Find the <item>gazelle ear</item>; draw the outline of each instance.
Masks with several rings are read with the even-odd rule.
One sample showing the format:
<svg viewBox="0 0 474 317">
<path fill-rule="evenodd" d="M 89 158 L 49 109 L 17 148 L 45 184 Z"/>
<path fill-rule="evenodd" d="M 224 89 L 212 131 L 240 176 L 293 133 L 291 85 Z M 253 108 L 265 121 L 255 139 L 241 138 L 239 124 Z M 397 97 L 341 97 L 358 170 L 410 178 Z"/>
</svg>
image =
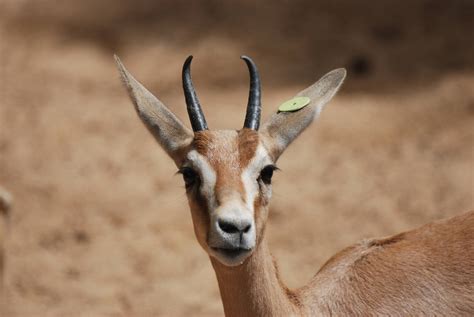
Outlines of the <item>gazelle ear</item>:
<svg viewBox="0 0 474 317">
<path fill-rule="evenodd" d="M 169 109 L 132 76 L 126 69 L 118 57 L 114 55 L 115 60 L 119 71 L 131 99 L 140 118 L 145 125 L 161 146 L 175 162 L 178 167 L 186 149 L 193 140 L 193 133 L 187 128 L 183 124 Z"/>
<path fill-rule="evenodd" d="M 319 115 L 324 105 L 328 103 L 337 92 L 343 82 L 346 75 L 346 70 L 342 68 L 330 71 L 317 82 L 311 86 L 297 94 L 296 97 L 309 97 L 310 103 L 300 110 L 289 112 L 278 112 L 272 115 L 265 123 L 260 130 L 265 145 L 275 161 L 295 138 Z"/>
</svg>

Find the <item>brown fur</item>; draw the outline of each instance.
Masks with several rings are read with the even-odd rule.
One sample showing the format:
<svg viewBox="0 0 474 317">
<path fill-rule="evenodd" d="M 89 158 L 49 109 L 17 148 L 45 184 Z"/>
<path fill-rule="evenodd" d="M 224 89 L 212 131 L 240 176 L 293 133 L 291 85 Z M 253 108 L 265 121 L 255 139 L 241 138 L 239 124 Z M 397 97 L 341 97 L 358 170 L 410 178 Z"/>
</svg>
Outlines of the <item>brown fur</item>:
<svg viewBox="0 0 474 317">
<path fill-rule="evenodd" d="M 206 157 L 209 164 L 216 173 L 216 183 L 214 189 L 214 194 L 217 206 L 224 204 L 226 200 L 235 198 L 235 194 L 238 194 L 243 203 L 245 200 L 246 192 L 241 177 L 242 171 L 249 163 L 251 159 L 255 156 L 255 152 L 259 143 L 259 136 L 257 132 L 249 129 L 243 129 L 239 131 L 211 131 L 207 130 L 197 132 L 191 145 L 191 148 L 196 150 L 200 154 Z M 200 199 L 199 190 L 188 193 L 190 207 L 194 225 L 194 229 L 199 242 L 204 249 L 207 249 L 206 243 L 209 230 L 209 210 L 205 199 Z M 262 203 L 260 200 L 261 195 L 257 195 L 254 202 L 256 223 L 257 228 L 264 226 L 266 219 L 266 213 L 261 213 L 259 208 Z"/>
<path fill-rule="evenodd" d="M 243 129 L 238 132 L 234 131 L 226 131 L 223 133 L 218 133 L 211 131 L 201 131 L 196 133 L 192 145 L 194 149 L 207 158 L 209 163 L 216 173 L 217 177 L 215 189 L 216 197 L 218 203 L 223 200 L 228 192 L 237 190 L 243 201 L 245 194 L 245 190 L 240 176 L 243 168 L 247 166 L 249 162 L 254 156 L 259 140 L 257 132 L 247 129 Z"/>
<path fill-rule="evenodd" d="M 257 249 L 241 266 L 230 268 L 211 258 L 218 280 L 226 316 L 351 315 L 357 316 L 376 315 L 445 315 L 453 313 L 457 315 L 467 315 L 474 312 L 474 212 L 424 226 L 414 230 L 385 238 L 365 240 L 341 251 L 330 259 L 306 286 L 296 290 L 289 290 L 281 280 L 264 238 L 265 225 L 268 212 L 268 203 L 261 200 L 262 195 L 258 195 L 254 203 L 255 221 L 260 227 Z M 217 173 L 216 195 L 226 187 L 241 189 L 240 177 L 242 166 L 254 156 L 259 139 L 257 134 L 243 130 L 238 133 L 198 132 L 193 146 L 202 154 L 206 156 Z"/>
<path fill-rule="evenodd" d="M 223 265 L 215 259 L 211 258 L 212 264 L 216 273 L 222 299 L 226 316 L 292 316 L 301 315 L 302 311 L 298 305 L 299 299 L 281 283 L 276 265 L 272 257 L 269 252 L 268 247 L 265 241 L 261 241 L 251 257 L 244 262 L 241 266 L 231 268 Z"/>
<path fill-rule="evenodd" d="M 245 128 L 236 132 L 237 138 L 232 138 L 234 131 L 226 131 L 228 135 L 224 136 L 222 134 L 207 130 L 196 132 L 193 142 L 193 146 L 200 154 L 209 158 L 212 166 L 222 163 L 222 159 L 227 159 L 229 156 L 234 157 L 238 157 L 239 165 L 241 169 L 246 167 L 250 161 L 255 156 L 255 152 L 259 143 L 259 133 L 250 129 Z M 227 157 L 218 157 L 213 153 L 217 150 L 226 152 Z"/>
<path fill-rule="evenodd" d="M 205 241 L 207 240 L 207 232 L 209 232 L 210 223 L 210 219 L 206 199 L 203 198 L 199 192 L 192 193 L 193 199 L 188 199 L 188 203 L 191 210 L 191 214 L 193 222 L 194 231 L 196 235 L 197 239 L 201 246 L 205 249 L 207 248 Z"/>
<path fill-rule="evenodd" d="M 250 129 L 245 128 L 240 130 L 238 134 L 238 149 L 240 165 L 241 168 L 245 168 L 249 163 L 250 161 L 255 155 L 256 150 L 259 143 L 259 136 L 258 132 Z"/>
<path fill-rule="evenodd" d="M 211 256 L 211 261 L 216 273 L 226 316 L 374 316 L 474 316 L 474 211 L 446 220 L 426 225 L 414 230 L 386 238 L 366 240 L 345 249 L 331 258 L 306 286 L 294 291 L 288 289 L 282 282 L 264 237 L 270 187 L 259 184 L 259 194 L 253 203 L 257 242 L 253 252 L 240 266 L 226 266 Z M 337 69 L 327 74 L 317 82 L 297 95 L 308 97 L 311 103 L 299 111 L 275 113 L 257 132 L 246 129 L 239 131 L 202 131 L 195 133 L 193 141 L 191 133 L 168 109 L 129 74 L 117 58 L 119 69 L 140 117 L 161 145 L 178 165 L 184 160 L 187 152 L 193 148 L 206 158 L 216 174 L 215 197 L 216 202 L 236 192 L 245 198 L 245 190 L 241 178 L 242 170 L 254 158 L 259 142 L 263 145 L 274 162 L 286 148 L 318 115 L 323 107 L 336 93 L 344 80 L 346 73 L 344 69 Z M 198 242 L 206 249 L 205 236 L 209 230 L 209 209 L 197 193 L 188 195 Z"/>
<path fill-rule="evenodd" d="M 226 316 L 395 316 L 473 316 L 474 309 L 474 211 L 462 215 L 423 226 L 413 230 L 386 238 L 365 240 L 341 251 L 327 261 L 315 276 L 306 286 L 293 291 L 288 289 L 281 281 L 276 264 L 269 252 L 265 240 L 261 242 L 258 250 L 239 268 L 229 268 L 212 259 L 218 280 Z"/>
<path fill-rule="evenodd" d="M 372 315 L 439 315 L 466 316 L 474 314 L 474 211 L 462 215 L 423 226 L 414 230 L 383 239 L 375 239 L 363 241 L 342 251 L 334 256 L 323 266 L 310 283 L 298 292 L 310 314 L 321 313 L 325 315 L 357 315 L 361 316 Z"/>
</svg>

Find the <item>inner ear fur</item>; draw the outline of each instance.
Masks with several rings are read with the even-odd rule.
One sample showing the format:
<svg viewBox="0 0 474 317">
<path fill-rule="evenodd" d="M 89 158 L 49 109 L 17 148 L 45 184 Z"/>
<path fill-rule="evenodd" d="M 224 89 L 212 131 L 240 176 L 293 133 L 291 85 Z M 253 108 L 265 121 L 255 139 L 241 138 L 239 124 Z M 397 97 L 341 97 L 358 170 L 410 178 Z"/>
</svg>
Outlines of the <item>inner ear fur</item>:
<svg viewBox="0 0 474 317">
<path fill-rule="evenodd" d="M 264 124 L 260 130 L 263 142 L 275 162 L 278 158 L 294 139 L 306 129 L 320 113 L 322 109 L 335 95 L 341 86 L 346 76 L 346 69 L 340 68 L 332 71 L 323 76 L 319 81 L 299 93 L 294 97 L 300 97 L 302 96 L 310 98 L 310 103 L 302 109 L 291 112 L 278 112 L 272 115 Z"/>
<path fill-rule="evenodd" d="M 114 57 L 123 82 L 134 105 L 137 113 L 142 121 L 161 146 L 174 161 L 178 167 L 182 160 L 184 154 L 187 150 L 193 139 L 194 134 L 159 100 L 129 73 L 116 54 Z"/>
</svg>

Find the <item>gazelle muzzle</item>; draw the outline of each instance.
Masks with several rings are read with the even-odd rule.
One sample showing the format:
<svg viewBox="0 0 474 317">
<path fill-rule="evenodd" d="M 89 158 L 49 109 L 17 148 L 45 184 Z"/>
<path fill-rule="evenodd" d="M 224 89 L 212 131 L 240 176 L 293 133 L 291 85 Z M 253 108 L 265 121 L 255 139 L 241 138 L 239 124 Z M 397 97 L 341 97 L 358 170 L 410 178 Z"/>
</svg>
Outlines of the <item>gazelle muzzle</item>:
<svg viewBox="0 0 474 317">
<path fill-rule="evenodd" d="M 245 205 L 232 202 L 216 209 L 211 216 L 211 225 L 209 233 L 208 242 L 212 255 L 225 264 L 233 266 L 242 263 L 255 247 L 256 241 L 256 234 L 255 225 L 252 212 L 245 207 Z"/>
</svg>

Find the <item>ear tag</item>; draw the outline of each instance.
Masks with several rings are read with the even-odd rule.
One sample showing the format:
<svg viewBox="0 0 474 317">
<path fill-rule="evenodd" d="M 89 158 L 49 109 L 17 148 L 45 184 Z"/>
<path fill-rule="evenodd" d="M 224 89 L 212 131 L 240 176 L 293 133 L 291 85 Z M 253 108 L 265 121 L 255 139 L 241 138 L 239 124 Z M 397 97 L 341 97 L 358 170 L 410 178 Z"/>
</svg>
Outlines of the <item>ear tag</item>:
<svg viewBox="0 0 474 317">
<path fill-rule="evenodd" d="M 303 108 L 309 104 L 310 102 L 310 98 L 306 97 L 302 96 L 304 97 L 296 97 L 281 104 L 278 109 L 279 112 L 292 112 L 297 111 Z"/>
</svg>

